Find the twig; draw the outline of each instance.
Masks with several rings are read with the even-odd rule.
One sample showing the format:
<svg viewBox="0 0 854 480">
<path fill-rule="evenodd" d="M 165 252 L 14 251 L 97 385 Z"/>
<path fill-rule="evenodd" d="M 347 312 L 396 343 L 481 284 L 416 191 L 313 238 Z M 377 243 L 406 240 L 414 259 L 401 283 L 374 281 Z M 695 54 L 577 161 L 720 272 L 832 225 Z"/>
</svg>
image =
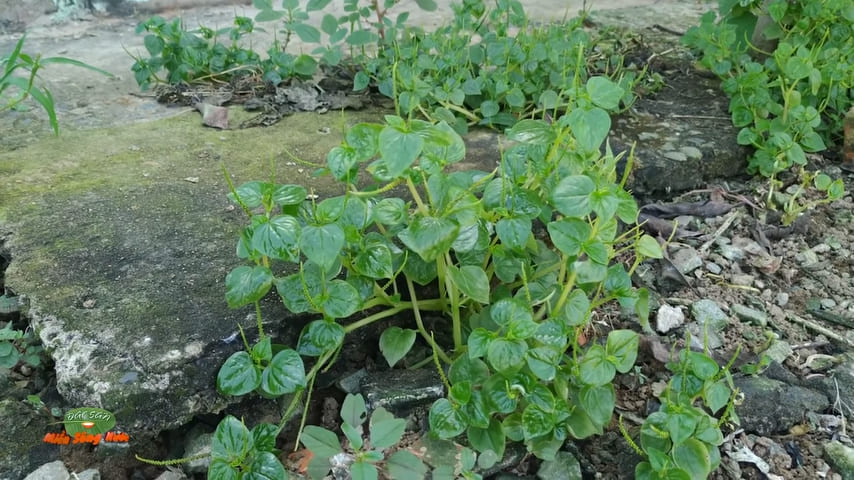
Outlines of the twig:
<svg viewBox="0 0 854 480">
<path fill-rule="evenodd" d="M 792 350 L 809 349 L 813 349 L 827 346 L 831 343 L 827 341 L 815 341 L 813 342 L 809 342 L 795 345 L 791 345 Z"/>
<path fill-rule="evenodd" d="M 854 320 L 848 318 L 842 315 L 838 315 L 831 312 L 824 311 L 819 308 L 813 308 L 807 307 L 807 312 L 816 318 L 849 328 L 854 328 Z"/>
<path fill-rule="evenodd" d="M 681 36 L 685 35 L 685 32 L 680 31 L 663 26 L 658 24 L 654 24 L 651 28 L 659 30 L 663 32 L 672 34 L 677 36 Z"/>
<path fill-rule="evenodd" d="M 706 252 L 715 241 L 731 226 L 734 221 L 740 214 L 738 210 L 733 210 L 727 217 L 723 223 L 715 232 L 709 240 L 702 245 L 698 251 L 701 255 L 706 253 Z"/>
<path fill-rule="evenodd" d="M 716 116 L 702 115 L 677 114 L 676 114 L 669 115 L 674 118 L 689 118 L 698 119 L 719 120 L 723 120 L 730 121 L 729 117 Z"/>
<path fill-rule="evenodd" d="M 647 57 L 646 64 L 648 65 L 651 61 L 657 57 L 660 57 L 668 54 L 673 52 L 675 50 L 674 48 L 670 48 L 670 49 L 660 52 L 656 52 L 652 54 L 648 59 Z"/>
<path fill-rule="evenodd" d="M 853 411 L 846 403 L 842 401 L 839 394 L 839 390 L 838 379 L 834 378 L 834 382 L 836 393 L 836 397 L 834 401 L 834 407 L 836 411 L 840 413 L 841 430 L 840 434 L 847 436 L 846 429 L 846 415 L 841 407 L 844 406 L 848 408 L 849 414 Z"/>
<path fill-rule="evenodd" d="M 789 312 L 787 318 L 794 322 L 804 326 L 809 329 L 826 336 L 830 339 L 854 348 L 854 342 L 836 333 L 831 330 L 799 316 L 793 313 Z"/>
<path fill-rule="evenodd" d="M 643 425 L 644 419 L 630 411 L 629 411 L 618 407 L 614 409 L 621 414 L 620 415 L 624 417 L 633 423 L 637 425 Z"/>
</svg>

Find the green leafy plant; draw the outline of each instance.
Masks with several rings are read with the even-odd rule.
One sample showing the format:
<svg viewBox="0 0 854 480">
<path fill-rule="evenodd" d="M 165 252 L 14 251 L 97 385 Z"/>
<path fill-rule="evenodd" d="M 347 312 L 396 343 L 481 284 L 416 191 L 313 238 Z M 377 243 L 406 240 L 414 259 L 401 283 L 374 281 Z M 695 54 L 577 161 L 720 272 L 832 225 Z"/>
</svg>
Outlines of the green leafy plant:
<svg viewBox="0 0 854 480">
<path fill-rule="evenodd" d="M 465 480 L 481 480 L 483 477 L 477 471 L 482 468 L 487 468 L 493 465 L 496 461 L 492 452 L 489 452 L 479 455 L 473 450 L 466 447 L 459 448 L 459 460 L 458 465 L 438 465 L 431 473 L 432 480 L 456 480 L 461 478 Z"/>
<path fill-rule="evenodd" d="M 44 350 L 42 346 L 38 345 L 33 333 L 30 329 L 26 332 L 13 329 L 12 322 L 7 322 L 4 328 L 0 329 L 0 367 L 10 369 L 15 367 L 18 363 L 22 361 L 33 367 L 37 367 L 41 364 Z"/>
<path fill-rule="evenodd" d="M 0 112 L 7 110 L 24 108 L 24 101 L 31 97 L 41 106 L 48 115 L 50 124 L 55 134 L 59 135 L 59 124 L 56 116 L 54 99 L 49 89 L 39 85 L 39 71 L 45 66 L 51 64 L 62 64 L 76 66 L 97 72 L 112 77 L 110 73 L 74 59 L 63 57 L 52 57 L 42 58 L 40 54 L 33 56 L 22 51 L 26 36 L 22 36 L 18 41 L 10 54 L 0 57 Z"/>
<path fill-rule="evenodd" d="M 802 213 L 812 209 L 819 205 L 829 203 L 842 198 L 845 192 L 843 183 L 841 179 L 834 180 L 824 173 L 818 172 L 809 172 L 802 169 L 800 173 L 801 182 L 790 196 L 783 206 L 783 213 L 782 223 L 787 226 L 792 224 Z M 820 198 L 803 199 L 804 193 L 810 190 L 816 192 Z"/>
<path fill-rule="evenodd" d="M 244 74 L 258 71 L 261 60 L 258 54 L 250 48 L 243 48 L 240 44 L 241 39 L 256 30 L 253 20 L 246 17 L 236 16 L 232 27 L 216 30 L 205 27 L 201 27 L 194 31 L 187 31 L 182 21 L 178 18 L 168 21 L 159 16 L 154 16 L 136 26 L 137 33 L 147 32 L 144 38 L 144 45 L 149 57 L 133 56 L 135 62 L 132 68 L 135 79 L 142 89 L 146 89 L 153 83 L 185 83 L 222 78 L 227 80 L 236 73 Z M 225 34 L 230 41 L 230 46 L 219 42 L 219 38 Z M 159 74 L 165 68 L 167 72 L 166 78 L 161 78 Z"/>
<path fill-rule="evenodd" d="M 305 427 L 300 438 L 304 446 L 313 454 L 307 472 L 311 478 L 322 478 L 335 466 L 347 468 L 353 480 L 366 480 L 378 478 L 378 465 L 382 465 L 387 475 L 391 478 L 412 480 L 423 478 L 427 471 L 426 466 L 413 454 L 405 450 L 398 450 L 387 456 L 385 451 L 397 445 L 403 436 L 406 422 L 402 419 L 398 419 L 381 407 L 373 411 L 370 416 L 368 436 L 364 430 L 368 415 L 363 396 L 350 394 L 346 397 L 340 413 L 343 421 L 341 428 L 348 443 L 348 448 L 342 448 L 337 435 L 333 432 L 322 427 L 312 426 Z"/>
<path fill-rule="evenodd" d="M 278 431 L 274 425 L 263 423 L 256 426 L 250 430 L 239 420 L 232 416 L 227 416 L 219 424 L 214 433 L 211 448 L 211 461 L 208 471 L 208 478 L 215 479 L 288 479 L 287 473 L 276 455 L 279 451 L 274 447 Z M 192 459 L 181 459 L 186 462 Z"/>
<path fill-rule="evenodd" d="M 719 445 L 724 442 L 720 426 L 727 422 L 739 423 L 733 407 L 737 392 L 734 388 L 730 371 L 731 363 L 723 368 L 705 353 L 685 349 L 680 351 L 676 359 L 666 365 L 673 374 L 660 398 L 661 408 L 647 417 L 640 429 L 640 448 L 631 438 L 626 430 L 620 425 L 623 435 L 636 451 L 647 459 L 636 466 L 635 478 L 643 480 L 651 479 L 686 480 L 704 479 L 720 465 Z"/>
<path fill-rule="evenodd" d="M 387 114 L 384 124 L 358 123 L 347 131 L 342 145 L 331 150 L 321 173 L 335 177 L 345 194 L 307 203 L 307 191 L 301 186 L 255 181 L 231 188 L 231 197 L 251 218 L 238 241 L 237 254 L 251 263 L 234 269 L 226 278 L 226 297 L 231 308 L 255 305 L 260 341 L 227 359 L 216 382 L 224 394 L 241 395 L 255 391 L 267 397 L 294 394 L 284 417 L 288 417 L 320 371 L 336 357 L 347 334 L 383 318 L 410 314 L 415 328 L 391 327 L 379 338 L 383 354 L 391 367 L 407 354 L 418 335 L 433 351 L 433 361 L 450 369 L 445 379 L 449 394 L 432 405 L 429 418 L 432 431 L 444 439 L 465 433 L 474 450 L 500 460 L 507 440 L 522 441 L 540 458 L 552 458 L 565 440 L 601 433 L 611 418 L 615 400 L 612 378 L 633 368 L 639 337 L 630 330 L 612 330 L 602 343 L 583 343 L 594 312 L 611 302 L 647 321 L 647 292 L 634 290 L 629 276 L 643 259 L 663 255 L 657 242 L 634 227 L 620 233 L 619 220 L 633 226 L 638 208 L 616 175 L 617 156 L 599 153 L 612 124 L 606 109 L 624 97 L 623 89 L 604 77 L 591 77 L 572 99 L 573 110 L 551 122 L 526 118 L 506 132 L 511 145 L 494 171 L 448 171 L 466 156 L 462 138 L 448 125 Z M 264 331 L 258 302 L 274 288 L 289 311 L 316 317 L 303 329 L 295 349 L 274 347 Z M 448 320 L 444 331 L 428 331 L 421 319 L 424 311 L 438 312 Z M 367 188 L 359 188 L 361 166 L 374 179 Z M 306 372 L 300 356 L 315 357 L 314 365 Z M 392 195 L 398 186 L 406 190 L 408 199 Z M 633 259 L 629 267 L 616 260 L 618 254 Z"/>
<path fill-rule="evenodd" d="M 544 112 L 566 109 L 579 94 L 574 89 L 585 84 L 592 65 L 600 66 L 620 89 L 622 96 L 615 97 L 612 92 L 605 92 L 605 83 L 596 89 L 597 94 L 612 99 L 612 103 L 603 107 L 614 112 L 634 101 L 633 86 L 644 73 L 626 71 L 620 55 L 615 54 L 613 60 L 602 62 L 594 51 L 595 41 L 581 26 L 584 18 L 576 18 L 563 23 L 536 26 L 529 23 L 521 2 L 514 0 L 498 1 L 494 8 L 487 8 L 484 2 L 469 1 L 454 5 L 454 17 L 451 23 L 429 33 L 410 31 L 385 44 L 374 57 L 364 59 L 361 72 L 356 74 L 354 89 L 359 90 L 373 82 L 384 95 L 397 99 L 401 115 L 408 115 L 413 112 L 433 120 L 444 120 L 461 133 L 473 124 L 506 127 L 527 116 L 541 116 Z"/>
<path fill-rule="evenodd" d="M 264 80 L 275 85 L 292 78 L 311 79 L 321 66 L 338 66 L 347 53 L 352 58 L 367 56 L 367 47 L 376 46 L 379 40 L 395 34 L 391 30 L 403 27 L 408 16 L 407 12 L 400 13 L 392 23 L 387 11 L 398 1 L 370 2 L 363 4 L 357 0 L 344 0 L 345 15 L 338 17 L 328 13 L 322 17 L 319 29 L 310 23 L 311 14 L 321 12 L 332 0 L 309 0 L 303 4 L 298 0 L 282 0 L 280 9 L 274 8 L 272 0 L 254 0 L 253 5 L 260 10 L 254 20 L 240 16 L 236 16 L 234 26 L 218 30 L 202 27 L 192 31 L 187 29 L 179 18 L 168 21 L 158 16 L 151 17 L 137 27 L 137 33 L 147 32 L 143 42 L 149 57 L 133 56 L 135 62 L 132 67 L 137 83 L 144 89 L 155 83 L 173 84 L 215 80 L 228 81 L 235 75 L 260 74 Z M 241 41 L 255 30 L 262 31 L 255 23 L 278 22 L 281 37 L 276 39 L 263 60 L 255 50 L 241 46 Z M 287 49 L 295 37 L 304 43 L 318 45 L 309 53 L 293 54 Z M 420 0 L 416 3 L 425 10 L 435 10 L 436 6 L 432 0 Z M 226 34 L 231 44 L 220 43 L 219 37 Z M 164 68 L 167 72 L 165 78 L 161 78 L 160 73 Z"/>
<path fill-rule="evenodd" d="M 450 23 L 430 33 L 406 25 L 410 12 L 402 11 L 393 16 L 388 12 L 398 6 L 398 0 L 370 1 L 344 0 L 344 15 L 337 17 L 329 13 L 322 15 L 319 29 L 310 23 L 311 15 L 323 11 L 332 0 L 284 0 L 278 10 L 271 0 L 255 0 L 256 22 L 277 22 L 281 38 L 275 41 L 264 61 L 233 44 L 231 50 L 217 43 L 213 31 L 187 32 L 178 19 L 168 22 L 154 16 L 138 28 L 149 32 L 144 41 L 151 59 L 138 58 L 133 68 L 142 87 L 161 81 L 156 72 L 166 67 L 169 84 L 216 77 L 226 80 L 231 73 L 260 70 L 264 80 L 277 85 L 292 78 L 310 78 L 322 67 L 338 67 L 353 75 L 353 90 L 360 91 L 372 86 L 397 102 L 399 115 L 408 116 L 413 112 L 435 122 L 444 120 L 461 134 L 472 124 L 506 127 L 527 116 L 566 110 L 588 80 L 588 71 L 602 71 L 621 90 L 620 98 L 603 90 L 612 84 L 601 84 L 594 90 L 603 98 L 612 98 L 607 111 L 618 111 L 631 105 L 635 98 L 633 88 L 645 77 L 646 70 L 624 66 L 623 53 L 611 47 L 605 53 L 582 27 L 583 17 L 563 23 L 538 26 L 530 24 L 519 0 L 501 0 L 491 9 L 481 0 L 470 0 L 454 6 L 454 17 Z M 293 38 L 316 45 L 309 53 L 294 54 L 287 50 Z M 436 9 L 434 0 L 420 0 L 415 3 L 426 12 Z M 235 31 L 239 34 L 252 31 L 250 20 L 237 17 L 251 26 Z M 240 69 L 238 62 L 246 62 L 246 68 Z M 219 61 L 214 69 L 211 58 Z"/>
<path fill-rule="evenodd" d="M 832 0 L 821 2 L 790 2 L 783 0 L 764 1 L 721 1 L 719 22 L 715 11 L 704 14 L 700 25 L 689 29 L 684 38 L 685 44 L 702 51 L 701 63 L 723 79 L 722 88 L 729 96 L 733 124 L 741 129 L 738 135 L 738 144 L 754 146 L 755 152 L 749 161 L 749 169 L 770 178 L 769 201 L 779 184 L 776 176 L 795 165 L 802 167 L 807 164 L 807 153 L 821 151 L 841 137 L 843 115 L 854 103 L 854 37 L 850 34 L 854 24 L 854 6 L 846 0 Z M 774 51 L 752 52 L 766 59 L 756 59 L 749 54 L 751 32 L 756 26 L 763 2 L 770 20 L 757 34 L 776 43 Z"/>
<path fill-rule="evenodd" d="M 760 355 L 759 361 L 755 362 L 748 362 L 740 366 L 739 369 L 740 372 L 746 375 L 757 375 L 761 373 L 766 370 L 771 363 L 771 359 L 768 355 L 764 353 Z"/>
</svg>

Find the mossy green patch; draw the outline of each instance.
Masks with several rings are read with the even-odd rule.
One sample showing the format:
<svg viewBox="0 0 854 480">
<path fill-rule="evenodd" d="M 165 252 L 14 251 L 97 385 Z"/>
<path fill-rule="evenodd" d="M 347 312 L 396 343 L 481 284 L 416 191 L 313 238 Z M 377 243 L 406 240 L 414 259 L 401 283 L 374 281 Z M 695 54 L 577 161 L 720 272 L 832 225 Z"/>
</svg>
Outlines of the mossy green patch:
<svg viewBox="0 0 854 480">
<path fill-rule="evenodd" d="M 242 326 L 253 336 L 252 308 L 230 310 L 226 305 L 224 278 L 241 261 L 234 255 L 238 234 L 245 223 L 245 214 L 228 201 L 223 166 L 237 183 L 269 178 L 272 165 L 276 183 L 300 183 L 321 197 L 341 194 L 324 178 L 312 178 L 315 169 L 325 163 L 327 151 L 340 143 L 346 125 L 379 119 L 377 111 L 354 114 L 297 114 L 272 127 L 221 131 L 202 127 L 196 114 L 179 115 L 170 119 L 101 130 L 64 130 L 60 138 L 51 137 L 11 152 L 0 153 L 0 220 L 11 233 L 8 246 L 13 260 L 5 284 L 31 299 L 34 324 L 57 364 L 57 385 L 72 401 L 118 410 L 129 404 L 136 408 L 122 420 L 141 429 L 155 431 L 180 425 L 206 404 L 221 402 L 214 388 L 216 371 L 237 344 L 222 342 Z M 280 302 L 269 302 L 276 310 L 268 318 L 288 318 Z"/>
</svg>

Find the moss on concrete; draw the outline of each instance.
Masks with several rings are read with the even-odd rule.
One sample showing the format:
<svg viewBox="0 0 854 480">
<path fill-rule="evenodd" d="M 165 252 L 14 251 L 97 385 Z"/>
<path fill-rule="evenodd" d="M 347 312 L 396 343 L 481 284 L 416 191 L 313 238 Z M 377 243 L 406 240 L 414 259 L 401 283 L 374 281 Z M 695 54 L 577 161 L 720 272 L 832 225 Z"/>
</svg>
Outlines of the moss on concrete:
<svg viewBox="0 0 854 480">
<path fill-rule="evenodd" d="M 379 119 L 379 113 L 297 114 L 272 127 L 227 131 L 202 128 L 195 114 L 110 129 L 70 131 L 11 152 L 0 153 L 0 220 L 12 233 L 9 246 L 13 260 L 6 274 L 6 285 L 30 298 L 34 325 L 56 361 L 58 390 L 73 403 L 116 410 L 122 428 L 155 431 L 178 426 L 196 414 L 225 404 L 215 391 L 215 376 L 221 363 L 240 345 L 221 342 L 241 324 L 252 334 L 251 309 L 229 310 L 224 299 L 224 278 L 232 268 L 243 263 L 234 255 L 237 235 L 246 222 L 243 212 L 230 206 L 221 167 L 227 168 L 236 183 L 269 178 L 272 160 L 277 182 L 303 184 L 322 197 L 341 193 L 327 178 L 312 179 L 313 167 L 294 162 L 290 156 L 315 164 L 324 163 L 327 152 L 340 142 L 346 124 Z M 272 297 L 268 319 L 286 319 L 284 308 Z"/>
</svg>

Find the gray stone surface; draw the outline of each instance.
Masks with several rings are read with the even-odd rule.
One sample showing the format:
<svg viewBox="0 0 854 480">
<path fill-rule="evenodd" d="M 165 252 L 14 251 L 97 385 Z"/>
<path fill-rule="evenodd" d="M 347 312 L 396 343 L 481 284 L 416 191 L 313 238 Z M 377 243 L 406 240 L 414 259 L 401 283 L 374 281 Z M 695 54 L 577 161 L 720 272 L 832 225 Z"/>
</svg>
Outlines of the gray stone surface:
<svg viewBox="0 0 854 480">
<path fill-rule="evenodd" d="M 782 364 L 793 352 L 793 348 L 787 342 L 779 340 L 774 340 L 769 346 L 769 347 L 762 352 L 766 355 L 771 359 Z"/>
<path fill-rule="evenodd" d="M 691 305 L 691 310 L 693 318 L 702 325 L 707 325 L 715 331 L 720 331 L 727 327 L 728 321 L 728 317 L 718 305 L 712 299 L 703 299 L 695 302 Z"/>
<path fill-rule="evenodd" d="M 96 469 L 88 469 L 79 473 L 75 473 L 74 480 L 100 480 L 101 476 L 99 471 Z"/>
<path fill-rule="evenodd" d="M 65 479 L 69 477 L 68 471 L 63 462 L 59 460 L 57 460 L 41 466 L 26 476 L 24 480 L 54 480 Z"/>
<path fill-rule="evenodd" d="M 175 470 L 171 469 L 166 471 L 165 471 L 158 476 L 155 480 L 184 480 L 188 478 L 179 470 Z"/>
<path fill-rule="evenodd" d="M 842 363 L 838 365 L 829 371 L 826 376 L 810 378 L 806 383 L 809 387 L 814 388 L 822 392 L 831 399 L 838 398 L 849 403 L 848 399 L 854 399 L 854 353 L 849 353 L 843 356 Z M 850 405 L 841 412 L 847 417 L 847 422 L 854 422 L 854 411 Z"/>
<path fill-rule="evenodd" d="M 837 474 L 841 475 L 843 480 L 854 480 L 854 448 L 844 445 L 838 441 L 832 441 L 824 444 L 824 458 Z"/>
<path fill-rule="evenodd" d="M 361 379 L 361 392 L 364 397 L 369 411 L 382 407 L 399 417 L 407 416 L 414 408 L 430 406 L 436 399 L 444 397 L 444 385 L 434 369 L 418 369 L 416 370 L 394 370 L 383 372 L 376 372 Z"/>
<path fill-rule="evenodd" d="M 745 322 L 751 323 L 763 327 L 767 325 L 767 314 L 756 309 L 739 304 L 734 304 L 731 308 L 736 317 Z"/>
<path fill-rule="evenodd" d="M 629 146 L 638 141 L 635 153 L 637 158 L 631 186 L 636 192 L 649 193 L 665 193 L 690 189 L 703 185 L 711 178 L 728 177 L 741 174 L 746 166 L 747 150 L 736 143 L 737 130 L 733 127 L 727 110 L 729 102 L 718 94 L 718 81 L 691 73 L 668 79 L 668 87 L 657 95 L 641 98 L 634 106 L 631 113 L 617 118 L 612 131 L 612 144 Z M 645 135 L 646 140 L 641 141 L 641 134 L 656 133 L 656 138 Z"/>
<path fill-rule="evenodd" d="M 270 139 L 290 138 L 288 148 L 308 158 L 321 159 L 341 138 L 317 132 L 331 117 L 294 116 L 275 128 L 227 132 L 200 129 L 196 119 L 187 116 L 116 130 L 79 132 L 49 139 L 12 153 L 0 151 L 0 163 L 16 173 L 0 178 L 0 221 L 12 232 L 6 246 L 13 257 L 5 276 L 6 286 L 27 297 L 33 325 L 56 364 L 57 390 L 71 405 L 101 407 L 116 414 L 117 427 L 131 433 L 132 442 L 143 441 L 146 434 L 180 426 L 197 414 L 221 410 L 228 401 L 216 392 L 215 378 L 226 357 L 243 346 L 228 340 L 241 324 L 252 342 L 257 334 L 251 307 L 231 311 L 225 301 L 225 275 L 243 262 L 234 254 L 238 231 L 246 224 L 245 213 L 231 207 L 219 164 L 223 163 L 238 184 L 265 176 L 271 158 L 281 155 L 281 144 Z M 302 326 L 282 321 L 286 311 L 274 294 L 264 304 L 265 320 L 282 328 L 275 332 L 287 344 Z M 307 183 L 309 174 L 294 166 L 279 165 L 277 182 Z M 313 181 L 311 186 L 320 197 L 329 196 L 328 183 Z M 56 157 L 50 169 L 28 159 Z M 182 180 L 188 177 L 199 177 L 197 184 Z"/>
<path fill-rule="evenodd" d="M 181 465 L 184 471 L 190 474 L 199 474 L 206 473 L 211 461 L 210 455 L 213 436 L 213 432 L 204 431 L 200 429 L 195 429 L 188 434 L 185 443 L 183 457 L 193 457 L 199 455 L 208 455 L 208 456 L 191 461 Z"/>
<path fill-rule="evenodd" d="M 690 343 L 691 341 L 691 348 L 701 351 L 710 350 L 714 350 L 721 347 L 723 344 L 723 339 L 718 331 L 704 328 L 703 325 L 697 322 L 692 322 L 686 326 L 686 331 L 691 334 Z"/>
<path fill-rule="evenodd" d="M 802 387 L 787 384 L 780 381 L 760 376 L 735 378 L 735 385 L 744 395 L 744 402 L 735 409 L 746 432 L 766 436 L 786 432 L 792 426 L 803 421 L 807 412 L 819 412 L 828 407 L 830 403 L 827 396 L 817 391 Z"/>
<path fill-rule="evenodd" d="M 671 254 L 670 259 L 674 266 L 683 274 L 688 274 L 703 265 L 703 259 L 693 247 L 685 246 L 675 251 Z"/>
</svg>

